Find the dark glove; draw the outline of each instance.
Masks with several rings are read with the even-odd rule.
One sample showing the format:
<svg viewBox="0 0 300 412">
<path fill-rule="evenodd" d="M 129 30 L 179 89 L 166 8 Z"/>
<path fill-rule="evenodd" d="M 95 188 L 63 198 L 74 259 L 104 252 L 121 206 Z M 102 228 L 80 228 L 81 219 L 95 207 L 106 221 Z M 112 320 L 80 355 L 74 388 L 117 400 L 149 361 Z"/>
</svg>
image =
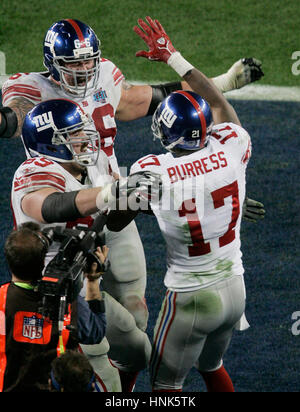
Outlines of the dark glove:
<svg viewBox="0 0 300 412">
<path fill-rule="evenodd" d="M 138 172 L 130 175 L 125 179 L 120 180 L 117 187 L 117 198 L 121 199 L 120 198 L 124 196 L 128 198 L 129 196 L 134 195 L 137 199 L 149 201 L 154 200 L 159 200 L 161 196 L 162 186 L 161 176 L 159 174 L 148 171 L 144 171 L 142 172 Z"/>
<path fill-rule="evenodd" d="M 263 204 L 255 200 L 249 199 L 251 198 L 246 197 L 242 208 L 242 215 L 243 219 L 244 219 L 251 222 L 255 222 L 255 223 L 259 220 L 263 219 L 266 213 Z"/>
<path fill-rule="evenodd" d="M 260 79 L 264 76 L 264 74 L 261 68 L 262 64 L 258 59 L 254 58 L 250 57 L 252 58 L 243 58 L 242 61 L 243 65 L 248 69 L 249 76 L 250 78 L 248 83 L 256 81 Z"/>
</svg>

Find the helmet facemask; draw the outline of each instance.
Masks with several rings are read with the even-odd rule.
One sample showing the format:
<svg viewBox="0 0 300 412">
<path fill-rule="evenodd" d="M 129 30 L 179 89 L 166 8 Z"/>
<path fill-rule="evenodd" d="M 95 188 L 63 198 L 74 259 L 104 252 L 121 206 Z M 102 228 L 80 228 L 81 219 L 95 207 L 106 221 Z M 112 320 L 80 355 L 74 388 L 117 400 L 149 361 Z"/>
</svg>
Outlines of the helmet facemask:
<svg viewBox="0 0 300 412">
<path fill-rule="evenodd" d="M 55 130 L 53 135 L 52 142 L 53 145 L 59 145 L 64 144 L 70 151 L 73 157 L 72 162 L 74 161 L 82 166 L 92 166 L 96 165 L 99 157 L 100 149 L 100 137 L 98 132 L 92 127 L 93 123 L 90 117 L 84 114 L 82 116 L 82 122 L 76 124 L 62 129 Z M 76 150 L 76 146 L 82 150 L 80 151 Z M 65 161 L 59 160 L 65 163 L 71 161 Z"/>
<path fill-rule="evenodd" d="M 60 85 L 63 90 L 70 95 L 82 98 L 91 93 L 97 86 L 98 81 L 100 73 L 100 49 L 97 53 L 92 55 L 92 57 L 77 58 L 73 58 L 57 57 L 53 59 L 53 65 L 59 74 L 60 80 Z M 69 67 L 66 67 L 66 64 L 72 64 L 79 63 L 82 62 L 86 63 L 91 62 L 95 63 L 90 69 L 80 70 L 73 69 Z M 75 49 L 74 53 L 79 51 L 81 49 Z M 67 80 L 66 76 L 70 77 Z"/>
</svg>

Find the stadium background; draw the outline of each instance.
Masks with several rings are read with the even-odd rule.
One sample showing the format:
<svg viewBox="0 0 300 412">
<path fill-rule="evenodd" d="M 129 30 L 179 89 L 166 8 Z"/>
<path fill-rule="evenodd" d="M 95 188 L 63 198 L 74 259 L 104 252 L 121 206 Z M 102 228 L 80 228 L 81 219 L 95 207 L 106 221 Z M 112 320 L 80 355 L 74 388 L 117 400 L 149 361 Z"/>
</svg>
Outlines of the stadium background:
<svg viewBox="0 0 300 412">
<path fill-rule="evenodd" d="M 277 86 L 299 86 L 300 77 L 292 74 L 292 53 L 299 49 L 299 16 L 297 2 L 278 0 L 268 1 L 242 0 L 238 2 L 230 0 L 152 0 L 148 2 L 141 0 L 91 0 L 55 1 L 35 0 L 19 2 L 12 0 L 0 5 L 0 50 L 6 54 L 6 73 L 44 71 L 42 63 L 42 42 L 45 31 L 53 22 L 62 18 L 77 18 L 92 26 L 102 41 L 102 55 L 119 66 L 129 81 L 154 82 L 173 80 L 177 76 L 165 65 L 135 58 L 135 52 L 144 48 L 144 44 L 131 29 L 138 19 L 149 15 L 160 20 L 175 45 L 187 59 L 210 77 L 225 72 L 239 57 L 254 56 L 262 60 L 265 76 L 258 84 Z M 292 314 L 300 310 L 299 291 L 300 259 L 298 242 L 300 189 L 299 184 L 299 160 L 300 102 L 289 101 L 287 96 L 282 102 L 279 97 L 271 96 L 271 100 L 254 100 L 252 95 L 248 100 L 230 100 L 237 111 L 244 126 L 252 137 L 253 155 L 248 168 L 248 195 L 263 202 L 267 211 L 264 221 L 258 224 L 243 222 L 241 235 L 247 293 L 247 318 L 252 328 L 242 333 L 236 333 L 224 361 L 238 392 L 299 392 L 300 338 L 292 333 Z M 147 300 L 150 312 L 148 333 L 152 336 L 154 322 L 164 293 L 163 278 L 165 271 L 165 247 L 154 217 L 138 216 L 137 222 L 144 245 L 148 268 Z M 24 159 L 23 150 L 19 140 L 11 141 L 0 141 L 0 160 L 1 168 L 0 197 L 0 284 L 10 278 L 3 256 L 4 241 L 12 226 L 10 207 L 10 188 L 14 171 Z M 138 158 L 145 154 L 160 152 L 160 147 L 152 141 L 149 118 L 128 124 L 120 122 L 116 150 L 120 165 L 129 167 Z M 196 372 L 192 371 L 186 381 L 184 391 L 205 391 L 204 385 Z M 139 375 L 136 392 L 150 392 L 147 370 Z"/>
</svg>

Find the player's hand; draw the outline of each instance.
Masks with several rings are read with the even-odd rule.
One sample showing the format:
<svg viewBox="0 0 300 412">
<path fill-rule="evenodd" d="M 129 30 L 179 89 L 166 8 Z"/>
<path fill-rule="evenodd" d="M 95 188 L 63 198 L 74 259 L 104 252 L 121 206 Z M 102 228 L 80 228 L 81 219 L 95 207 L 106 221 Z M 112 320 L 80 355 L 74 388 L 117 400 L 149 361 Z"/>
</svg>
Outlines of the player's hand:
<svg viewBox="0 0 300 412">
<path fill-rule="evenodd" d="M 233 65 L 228 71 L 228 73 L 231 73 L 234 78 L 235 85 L 231 88 L 237 89 L 246 85 L 255 81 L 259 80 L 264 74 L 261 68 L 262 62 L 255 58 L 245 58 L 241 59 L 235 63 Z"/>
<path fill-rule="evenodd" d="M 249 81 L 250 79 L 249 83 L 252 82 L 259 80 L 264 76 L 264 74 L 261 68 L 262 64 L 263 63 L 259 60 L 254 58 L 245 58 L 241 60 L 244 66 L 245 78 L 246 76 Z"/>
<path fill-rule="evenodd" d="M 263 204 L 255 200 L 246 197 L 244 203 L 243 202 L 242 215 L 243 219 L 244 219 L 251 222 L 257 223 L 257 221 L 263 219 L 266 213 Z"/>
<path fill-rule="evenodd" d="M 177 51 L 172 44 L 170 39 L 166 33 L 163 27 L 157 19 L 153 20 L 148 15 L 146 18 L 147 23 L 142 20 L 143 19 L 138 19 L 138 23 L 140 27 L 134 26 L 133 30 L 143 39 L 149 48 L 149 51 L 139 51 L 136 53 L 136 57 L 144 57 L 150 60 L 161 61 L 167 63 L 171 55 Z"/>
<path fill-rule="evenodd" d="M 146 201 L 155 200 L 159 200 L 161 196 L 162 184 L 161 177 L 159 174 L 148 171 L 134 173 L 130 175 L 125 179 L 120 181 L 118 189 L 118 196 L 119 198 L 124 196 L 128 197 L 134 195 L 137 199 Z"/>
</svg>

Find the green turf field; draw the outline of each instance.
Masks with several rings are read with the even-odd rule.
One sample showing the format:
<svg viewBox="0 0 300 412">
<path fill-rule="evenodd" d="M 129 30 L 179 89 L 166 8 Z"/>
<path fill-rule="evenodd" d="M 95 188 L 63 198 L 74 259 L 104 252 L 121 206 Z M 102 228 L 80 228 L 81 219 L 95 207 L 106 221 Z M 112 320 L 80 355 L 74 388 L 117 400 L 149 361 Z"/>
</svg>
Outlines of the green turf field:
<svg viewBox="0 0 300 412">
<path fill-rule="evenodd" d="M 147 15 L 160 20 L 175 45 L 189 61 L 211 76 L 219 74 L 231 66 L 234 61 L 243 56 L 255 56 L 263 61 L 265 76 L 260 84 L 295 86 L 299 85 L 299 76 L 292 75 L 291 68 L 293 62 L 291 58 L 293 51 L 300 50 L 299 33 L 300 16 L 299 11 L 299 2 L 291 0 L 238 0 L 83 0 L 63 1 L 33 0 L 28 1 L 6 0 L 1 2 L 0 17 L 0 50 L 6 53 L 7 73 L 13 73 L 17 71 L 43 71 L 42 58 L 42 43 L 45 32 L 54 21 L 64 18 L 77 18 L 92 26 L 102 41 L 103 56 L 110 59 L 121 68 L 127 79 L 144 81 L 151 80 L 173 80 L 174 74 L 166 65 L 150 63 L 144 59 L 135 57 L 135 52 L 145 46 L 132 29 L 138 18 L 143 18 Z"/>
</svg>

